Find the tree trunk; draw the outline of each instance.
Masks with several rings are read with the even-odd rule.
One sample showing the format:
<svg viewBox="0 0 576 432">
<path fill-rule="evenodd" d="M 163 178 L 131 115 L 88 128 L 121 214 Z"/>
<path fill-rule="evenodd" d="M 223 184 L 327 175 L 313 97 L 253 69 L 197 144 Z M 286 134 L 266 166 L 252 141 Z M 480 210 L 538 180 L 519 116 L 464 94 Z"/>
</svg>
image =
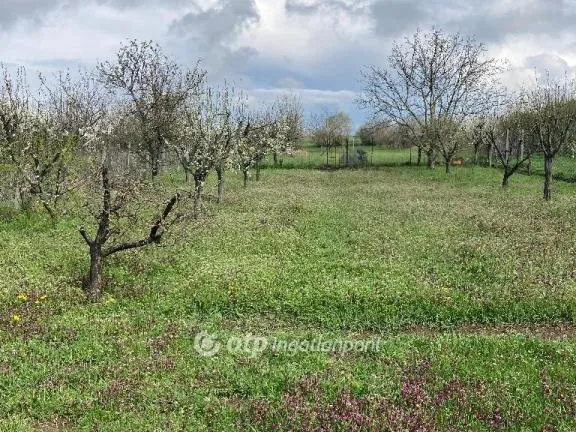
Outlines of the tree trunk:
<svg viewBox="0 0 576 432">
<path fill-rule="evenodd" d="M 433 169 L 435 168 L 436 158 L 435 150 L 431 149 L 427 151 L 427 166 L 429 169 Z"/>
<path fill-rule="evenodd" d="M 544 195 L 544 199 L 548 201 L 551 199 L 552 172 L 553 166 L 553 156 L 549 155 L 545 155 L 545 172 Z"/>
<path fill-rule="evenodd" d="M 195 186 L 194 199 L 194 218 L 198 218 L 202 215 L 204 187 L 206 175 L 203 173 L 194 175 Z"/>
<path fill-rule="evenodd" d="M 274 166 L 277 166 L 278 164 L 278 152 L 274 152 L 273 155 L 273 160 Z"/>
<path fill-rule="evenodd" d="M 22 207 L 21 205 L 23 200 L 22 199 L 22 192 L 20 188 L 21 187 L 16 187 L 14 193 L 14 203 L 18 208 L 22 209 Z"/>
<path fill-rule="evenodd" d="M 250 169 L 246 168 L 243 170 L 244 186 L 245 187 L 247 187 L 249 182 L 249 170 Z"/>
<path fill-rule="evenodd" d="M 328 146 L 326 149 L 327 158 L 326 161 L 326 165 L 328 168 L 329 164 L 329 152 L 330 148 Z"/>
<path fill-rule="evenodd" d="M 445 173 L 448 174 L 450 173 L 450 160 L 448 159 L 446 160 L 445 161 Z"/>
<path fill-rule="evenodd" d="M 19 206 L 20 210 L 23 212 L 27 212 L 31 210 L 32 208 L 32 196 L 28 191 L 28 190 L 22 187 L 18 186 L 17 195 L 17 199 Z"/>
<path fill-rule="evenodd" d="M 152 177 L 154 178 L 159 174 L 160 170 L 160 162 L 159 157 L 153 157 L 151 164 L 151 169 Z"/>
<path fill-rule="evenodd" d="M 150 159 L 151 165 L 152 177 L 155 178 L 160 172 L 160 168 L 164 144 L 164 140 L 161 135 L 157 130 L 156 133 L 156 137 L 149 142 L 148 147 L 148 151 Z"/>
<path fill-rule="evenodd" d="M 532 176 L 532 157 L 530 156 L 528 160 L 527 171 L 528 176 Z"/>
<path fill-rule="evenodd" d="M 90 271 L 87 289 L 87 294 L 93 301 L 97 301 L 101 296 L 104 283 L 103 268 L 103 257 L 101 249 L 98 245 L 92 245 L 90 248 Z"/>
<path fill-rule="evenodd" d="M 221 167 L 216 168 L 218 183 L 218 195 L 217 202 L 220 203 L 223 201 L 224 197 L 224 169 Z"/>
<path fill-rule="evenodd" d="M 422 148 L 420 147 L 418 147 L 417 164 L 417 166 L 419 166 L 421 165 L 422 155 Z"/>
<path fill-rule="evenodd" d="M 260 162 L 258 159 L 255 163 L 256 174 L 255 179 L 257 181 L 261 180 L 260 179 L 260 175 L 261 169 Z"/>
<path fill-rule="evenodd" d="M 346 149 L 346 154 L 345 159 L 347 168 L 349 165 L 349 142 L 347 138 L 346 140 L 346 144 L 345 151 Z"/>
<path fill-rule="evenodd" d="M 506 167 L 510 166 L 509 165 L 509 161 L 511 156 L 510 145 L 510 130 L 508 129 L 507 128 L 506 133 L 505 149 L 504 156 L 504 162 Z"/>
<path fill-rule="evenodd" d="M 502 182 L 502 186 L 503 188 L 507 188 L 509 184 L 509 178 L 510 178 L 512 174 L 511 170 L 507 167 L 505 167 L 504 172 L 504 174 Z"/>
<path fill-rule="evenodd" d="M 489 167 L 492 168 L 493 166 L 493 145 L 491 142 L 488 152 L 488 159 Z"/>
</svg>

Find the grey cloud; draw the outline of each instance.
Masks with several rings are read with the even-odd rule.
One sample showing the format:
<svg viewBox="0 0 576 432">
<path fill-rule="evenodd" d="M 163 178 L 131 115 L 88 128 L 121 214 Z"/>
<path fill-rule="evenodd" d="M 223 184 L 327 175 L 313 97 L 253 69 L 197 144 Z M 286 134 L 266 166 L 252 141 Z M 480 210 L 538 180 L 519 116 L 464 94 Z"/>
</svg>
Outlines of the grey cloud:
<svg viewBox="0 0 576 432">
<path fill-rule="evenodd" d="M 184 6 L 190 4 L 190 0 L 97 0 L 97 4 L 107 5 L 121 10 L 144 6 L 148 4 L 159 3 L 157 4 L 165 5 L 171 7 Z"/>
<path fill-rule="evenodd" d="M 335 0 L 286 0 L 285 8 L 290 14 L 311 15 L 327 11 L 336 11 L 340 13 L 355 14 L 371 18 L 374 22 L 374 31 L 381 36 L 393 36 L 418 27 L 434 25 L 475 35 L 480 39 L 489 42 L 497 41 L 509 34 L 541 34 L 555 35 L 570 29 L 576 20 L 576 0 L 536 0 L 518 3 L 505 10 L 493 6 L 499 5 L 499 0 L 491 0 L 463 2 L 459 0 L 377 0 L 362 1 Z"/>
<path fill-rule="evenodd" d="M 314 14 L 319 11 L 320 6 L 320 2 L 308 3 L 304 2 L 300 0 L 286 0 L 285 8 L 288 13 L 300 14 L 305 15 L 310 15 Z"/>
<path fill-rule="evenodd" d="M 84 5 L 88 2 L 81 0 L 0 0 L 0 31 L 9 29 L 18 22 L 26 21 L 35 26 L 41 25 L 44 18 L 50 12 L 63 8 L 72 8 Z M 144 6 L 155 3 L 171 7 L 183 6 L 189 4 L 191 0 L 92 0 L 95 4 L 108 6 L 122 10 Z"/>
<path fill-rule="evenodd" d="M 398 34 L 411 27 L 416 26 L 419 20 L 426 18 L 426 11 L 425 6 L 431 3 L 421 0 L 366 0 L 362 1 L 342 0 L 286 0 L 285 8 L 288 13 L 311 16 L 323 12 L 328 12 L 367 17 L 373 20 L 374 25 L 374 29 L 377 34 L 383 36 L 389 36 Z"/>
<path fill-rule="evenodd" d="M 378 34 L 386 36 L 399 34 L 409 28 L 413 27 L 415 23 L 426 17 L 426 12 L 423 8 L 422 2 L 415 0 L 404 1 L 402 0 L 378 0 L 373 3 L 370 8 L 371 16 L 375 23 L 375 29 Z"/>
<path fill-rule="evenodd" d="M 286 11 L 289 13 L 305 15 L 311 15 L 316 13 L 323 9 L 335 10 L 339 10 L 350 13 L 357 13 L 365 10 L 367 3 L 362 1 L 351 1 L 353 2 L 342 0 L 286 0 L 285 7 Z"/>
<path fill-rule="evenodd" d="M 481 40 L 489 42 L 502 40 L 506 36 L 512 34 L 520 35 L 535 34 L 557 35 L 571 29 L 576 19 L 576 6 L 574 0 L 536 0 L 529 2 L 524 2 L 503 12 L 499 12 L 486 8 L 471 9 L 467 15 L 461 19 L 449 21 L 448 27 L 458 29 L 477 36 Z"/>
<path fill-rule="evenodd" d="M 48 12 L 61 5 L 62 1 L 56 0 L 2 0 L 0 3 L 0 30 L 6 30 L 13 26 L 16 23 L 22 20 L 32 21 L 34 23 L 39 23 L 43 15 Z"/>
<path fill-rule="evenodd" d="M 260 54 L 257 50 L 251 47 L 242 47 L 235 50 L 230 49 L 226 47 L 222 47 L 222 56 L 223 64 L 230 65 L 234 65 L 237 72 L 243 71 L 245 65 L 253 58 L 257 57 Z"/>
<path fill-rule="evenodd" d="M 260 16 L 254 0 L 219 0 L 214 7 L 207 9 L 202 9 L 195 3 L 193 9 L 179 19 L 172 23 L 169 30 L 169 36 L 172 40 L 173 44 L 179 46 L 179 50 L 186 56 L 191 55 L 201 57 L 209 67 L 212 75 L 218 76 L 228 74 L 232 71 L 237 74 L 242 72 L 248 62 L 259 54 L 257 50 L 251 47 L 232 48 L 231 46 L 241 32 L 260 21 Z M 191 47 L 195 52 L 190 52 Z"/>
<path fill-rule="evenodd" d="M 217 43 L 226 42 L 238 34 L 247 27 L 258 22 L 260 17 L 254 0 L 220 0 L 216 6 L 206 10 L 202 10 L 196 6 L 194 10 L 188 13 L 171 25 L 170 32 L 180 35 L 190 37 L 210 45 Z"/>
</svg>

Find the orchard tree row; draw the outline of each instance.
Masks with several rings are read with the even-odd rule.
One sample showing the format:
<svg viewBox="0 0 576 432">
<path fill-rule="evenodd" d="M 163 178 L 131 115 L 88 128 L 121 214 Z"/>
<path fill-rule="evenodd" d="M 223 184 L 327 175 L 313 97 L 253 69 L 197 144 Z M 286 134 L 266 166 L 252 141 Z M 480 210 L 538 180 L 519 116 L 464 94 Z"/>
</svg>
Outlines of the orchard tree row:
<svg viewBox="0 0 576 432">
<path fill-rule="evenodd" d="M 104 262 L 110 255 L 160 242 L 170 226 L 202 215 L 205 181 L 210 171 L 216 172 L 218 179 L 218 201 L 223 200 L 226 169 L 237 169 L 243 172 L 246 186 L 253 166 L 259 176 L 259 164 L 267 154 L 279 155 L 290 151 L 301 137 L 303 120 L 302 108 L 296 97 L 284 96 L 269 104 L 249 103 L 246 93 L 228 83 L 215 86 L 208 83 L 207 72 L 199 66 L 184 68 L 164 55 L 160 47 L 152 42 L 131 41 L 120 48 L 115 59 L 98 64 L 95 71 L 71 74 L 62 72 L 52 77 L 40 76 L 37 92 L 29 83 L 24 68 L 12 73 L 3 67 L 0 88 L 0 195 L 4 205 L 14 202 L 23 209 L 31 210 L 40 207 L 55 221 L 64 214 L 82 221 L 79 232 L 88 247 L 90 255 L 90 271 L 85 284 L 86 293 L 96 301 L 101 295 L 104 284 Z M 189 183 L 172 182 L 163 178 L 163 163 L 173 172 L 175 163 L 182 168 Z"/>
<path fill-rule="evenodd" d="M 385 66 L 371 66 L 363 71 L 363 91 L 358 100 L 360 106 L 369 110 L 373 117 L 372 123 L 361 129 L 361 135 L 369 141 L 391 142 L 418 147 L 418 165 L 425 154 L 429 168 L 433 168 L 440 157 L 448 173 L 457 153 L 468 148 L 473 149 L 475 164 L 481 151 L 485 149 L 491 166 L 496 159 L 503 169 L 502 187 L 508 186 L 509 178 L 536 153 L 543 155 L 545 163 L 544 199 L 550 200 L 551 194 L 553 163 L 557 155 L 575 144 L 576 138 L 576 81 L 567 75 L 559 80 L 549 76 L 537 80 L 534 86 L 515 92 L 508 91 L 499 81 L 506 67 L 504 61 L 488 56 L 485 46 L 471 37 L 447 34 L 438 29 L 427 33 L 418 32 L 411 37 L 395 44 Z"/>
</svg>

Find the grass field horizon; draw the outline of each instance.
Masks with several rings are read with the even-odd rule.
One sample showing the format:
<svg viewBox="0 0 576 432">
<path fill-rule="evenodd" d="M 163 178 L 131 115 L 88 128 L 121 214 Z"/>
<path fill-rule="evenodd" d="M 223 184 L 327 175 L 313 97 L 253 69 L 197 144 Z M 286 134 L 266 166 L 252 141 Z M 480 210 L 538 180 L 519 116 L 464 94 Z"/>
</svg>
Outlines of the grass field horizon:
<svg viewBox="0 0 576 432">
<path fill-rule="evenodd" d="M 102 303 L 89 303 L 82 294 L 81 279 L 88 267 L 88 254 L 73 218 L 63 218 L 54 226 L 43 214 L 25 214 L 0 219 L 0 369 L 0 431 L 56 430 L 145 430 L 358 430 L 574 430 L 576 409 L 576 340 L 572 325 L 576 306 L 576 285 L 574 184 L 555 180 L 553 201 L 541 200 L 542 177 L 514 175 L 509 190 L 500 189 L 501 173 L 497 169 L 458 167 L 450 173 L 411 166 L 332 170 L 300 169 L 298 160 L 285 158 L 284 169 L 263 169 L 261 181 L 242 187 L 240 174 L 229 172 L 225 203 L 220 206 L 207 197 L 207 218 L 172 233 L 164 245 L 112 257 L 107 268 L 108 285 Z M 224 341 L 249 335 L 287 341 L 333 340 L 380 341 L 377 352 L 306 352 L 221 350 L 211 357 L 201 356 L 194 342 L 201 331 Z M 388 152 L 391 161 L 405 159 L 406 151 Z M 215 195 L 215 178 L 209 177 L 206 193 Z"/>
</svg>

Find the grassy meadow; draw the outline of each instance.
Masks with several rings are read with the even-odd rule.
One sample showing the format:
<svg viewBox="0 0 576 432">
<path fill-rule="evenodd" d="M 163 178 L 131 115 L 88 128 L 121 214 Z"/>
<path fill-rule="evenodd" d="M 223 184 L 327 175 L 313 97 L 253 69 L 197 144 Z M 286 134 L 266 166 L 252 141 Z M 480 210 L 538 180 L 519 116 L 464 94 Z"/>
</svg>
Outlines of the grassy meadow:
<svg viewBox="0 0 576 432">
<path fill-rule="evenodd" d="M 241 173 L 228 173 L 225 204 L 207 198 L 207 217 L 188 227 L 177 228 L 162 245 L 114 256 L 107 265 L 108 287 L 102 303 L 89 303 L 82 294 L 81 281 L 88 268 L 88 251 L 71 217 L 54 224 L 43 214 L 0 214 L 0 431 L 121 431 L 336 430 L 429 431 L 467 430 L 576 431 L 576 334 L 572 325 L 576 310 L 576 239 L 575 184 L 555 180 L 553 201 L 541 200 L 542 177 L 514 175 L 509 190 L 500 189 L 501 173 L 495 169 L 460 167 L 451 173 L 401 165 L 408 160 L 406 151 L 374 153 L 374 168 L 333 170 L 301 169 L 326 160 L 319 150 L 310 150 L 283 162 L 284 169 L 263 169 L 261 181 L 242 187 Z M 321 337 L 326 340 L 379 341 L 379 349 L 365 352 L 307 352 L 266 349 L 258 353 L 222 350 L 212 357 L 201 356 L 195 348 L 195 336 L 202 331 L 217 336 L 219 342 L 246 335 L 302 342 Z M 215 178 L 210 177 L 207 191 L 215 195 Z M 561 162 L 570 173 L 570 158 Z"/>
</svg>

